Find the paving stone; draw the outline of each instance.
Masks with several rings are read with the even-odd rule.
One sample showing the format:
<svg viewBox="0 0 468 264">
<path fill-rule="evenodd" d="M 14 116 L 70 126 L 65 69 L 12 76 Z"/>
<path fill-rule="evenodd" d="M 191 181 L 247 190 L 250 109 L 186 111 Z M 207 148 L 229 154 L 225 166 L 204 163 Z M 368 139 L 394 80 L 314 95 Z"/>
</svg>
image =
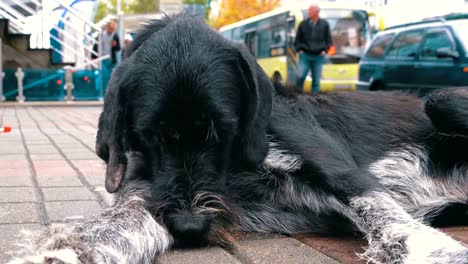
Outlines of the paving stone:
<svg viewBox="0 0 468 264">
<path fill-rule="evenodd" d="M 51 144 L 51 141 L 46 136 L 38 135 L 41 132 L 36 131 L 36 132 L 28 134 L 24 134 L 26 144 L 27 143 L 32 143 L 39 144 L 39 142 L 43 142 L 43 144 Z"/>
<path fill-rule="evenodd" d="M 53 138 L 55 138 L 61 135 L 63 135 L 63 132 L 58 129 L 50 128 L 49 128 L 45 126 L 41 125 L 42 129 L 43 132 L 48 135 L 52 137 Z"/>
<path fill-rule="evenodd" d="M 68 146 L 68 145 L 61 148 L 62 152 L 66 154 L 70 153 L 89 152 L 91 151 L 84 146 L 80 144 L 79 146 Z"/>
<path fill-rule="evenodd" d="M 62 143 L 68 143 L 70 142 L 77 143 L 77 140 L 72 137 L 68 136 L 63 136 L 61 137 L 57 137 L 53 138 L 54 142 L 59 143 L 57 144 Z"/>
<path fill-rule="evenodd" d="M 454 227 L 446 227 L 441 229 L 441 231 L 442 231 L 453 237 L 453 238 L 462 242 L 465 243 L 466 246 L 468 246 L 468 226 L 458 226 Z"/>
<path fill-rule="evenodd" d="M 18 160 L 4 160 L 2 155 L 1 157 L 0 155 L 0 168 L 2 169 L 7 167 L 10 168 L 19 168 L 28 167 L 29 165 L 28 161 L 26 159 Z"/>
<path fill-rule="evenodd" d="M 38 220 L 35 204 L 31 203 L 8 203 L 4 204 L 0 204 L 0 223 L 30 223 L 37 222 Z"/>
<path fill-rule="evenodd" d="M 65 160 L 35 160 L 33 161 L 37 176 L 74 176 L 76 175 L 75 171 L 71 168 Z"/>
<path fill-rule="evenodd" d="M 24 154 L 3 154 L 5 155 L 0 155 L 0 159 L 4 161 L 19 160 L 24 160 L 26 159 L 26 155 Z"/>
<path fill-rule="evenodd" d="M 20 232 L 24 230 L 37 231 L 45 228 L 46 227 L 38 224 L 8 224 L 6 225 L 0 225 L 0 263 L 6 263 L 12 259 L 12 254 L 18 250 L 17 244 L 22 237 Z"/>
<path fill-rule="evenodd" d="M 0 177 L 0 187 L 20 186 L 33 186 L 32 180 L 30 176 L 3 176 L 5 177 Z"/>
<path fill-rule="evenodd" d="M 249 240 L 259 240 L 277 238 L 286 238 L 286 236 L 281 234 L 273 233 L 269 233 L 249 232 L 244 232 L 238 231 L 233 233 L 233 237 L 234 237 L 236 241 Z"/>
<path fill-rule="evenodd" d="M 0 177 L 10 177 L 23 176 L 27 176 L 31 175 L 30 169 L 29 166 L 25 167 L 11 168 L 7 166 L 5 168 L 5 166 L 0 168 Z"/>
<path fill-rule="evenodd" d="M 98 202 L 94 201 L 60 201 L 58 202 L 46 202 L 46 207 L 49 217 L 51 221 L 66 221 L 76 219 L 80 219 L 92 216 L 98 215 L 102 210 Z"/>
<path fill-rule="evenodd" d="M 30 154 L 57 154 L 58 152 L 58 151 L 54 146 L 49 144 L 50 145 L 29 145 L 28 148 Z"/>
<path fill-rule="evenodd" d="M 21 138 L 9 138 L 11 139 L 0 137 L 0 149 L 3 149 L 3 152 L 0 152 L 0 153 L 7 152 L 5 151 L 12 148 L 23 147 L 23 143 Z"/>
<path fill-rule="evenodd" d="M 103 185 L 105 181 L 105 177 L 103 173 L 101 176 L 85 176 L 86 180 L 93 186 L 101 186 Z"/>
<path fill-rule="evenodd" d="M 84 151 L 86 152 L 79 152 L 65 153 L 68 159 L 74 159 L 78 160 L 80 159 L 84 160 L 88 160 L 96 157 L 96 154 L 92 152 L 88 151 Z"/>
<path fill-rule="evenodd" d="M 364 264 L 367 262 L 358 258 L 357 253 L 362 253 L 364 252 L 363 248 L 368 244 L 365 240 L 358 237 L 348 236 L 350 237 L 331 237 L 309 234 L 311 235 L 297 235 L 293 237 L 315 249 L 339 261 L 344 264 Z"/>
<path fill-rule="evenodd" d="M 90 151 L 80 143 L 78 142 L 74 143 L 60 143 L 56 145 L 65 153 L 72 152 L 77 152 Z"/>
<path fill-rule="evenodd" d="M 42 188 L 42 192 L 46 201 L 53 201 L 82 200 L 96 200 L 95 196 L 86 188 L 84 187 L 62 187 L 58 188 Z"/>
<path fill-rule="evenodd" d="M 8 126 L 12 127 L 12 130 L 8 133 L 7 133 L 0 135 L 0 137 L 2 140 L 2 142 L 6 142 L 10 143 L 15 141 L 17 142 L 21 142 L 22 140 L 22 136 L 19 132 L 19 130 L 14 128 L 12 124 L 8 124 Z M 3 122 L 5 126 L 8 123 L 4 122 Z"/>
<path fill-rule="evenodd" d="M 0 187 L 0 203 L 22 202 L 35 202 L 34 191 L 35 190 L 31 187 Z"/>
<path fill-rule="evenodd" d="M 25 141 L 28 147 L 36 145 L 44 145 L 53 144 L 49 141 L 51 140 L 46 139 L 38 140 L 31 140 L 27 138 L 26 137 Z"/>
<path fill-rule="evenodd" d="M 104 177 L 106 169 L 106 164 L 101 160 L 92 159 L 90 160 L 71 160 L 72 164 L 85 176 L 98 176 L 99 180 L 104 179 Z"/>
<path fill-rule="evenodd" d="M 72 168 L 68 167 L 48 167 L 50 168 L 44 167 L 46 168 L 36 168 L 36 174 L 39 176 L 76 176 L 76 174 L 74 170 Z"/>
<path fill-rule="evenodd" d="M 240 253 L 246 256 L 254 263 L 260 264 L 281 263 L 309 263 L 332 264 L 338 264 L 340 263 L 301 242 L 292 238 L 275 238 L 271 239 L 265 239 L 258 243 L 258 240 L 247 240 L 239 241 L 237 246 Z"/>
<path fill-rule="evenodd" d="M 57 176 L 43 175 L 39 175 L 36 177 L 40 187 L 71 187 L 82 186 L 82 184 L 80 180 L 79 180 L 77 176 Z"/>
<path fill-rule="evenodd" d="M 221 263 L 225 264 L 236 263 L 241 263 L 235 258 L 231 255 L 222 249 L 217 247 L 212 247 L 208 248 L 197 249 L 179 250 L 173 250 L 162 256 L 155 262 L 158 264 L 217 264 Z"/>
<path fill-rule="evenodd" d="M 33 141 L 49 141 L 49 139 L 44 135 L 42 135 L 36 127 L 35 127 L 31 129 L 27 129 L 23 128 L 23 135 L 24 135 L 26 140 Z"/>
<path fill-rule="evenodd" d="M 7 154 L 22 154 L 26 153 L 26 152 L 22 145 L 18 144 L 14 144 L 16 145 L 2 146 L 4 147 L 0 148 L 0 155 Z"/>
<path fill-rule="evenodd" d="M 34 161 L 33 163 L 35 168 L 44 168 L 55 167 L 53 168 L 62 167 L 67 167 L 68 165 L 68 163 L 63 159 L 59 159 L 61 160 L 48 160 Z"/>
<path fill-rule="evenodd" d="M 32 160 L 63 160 L 63 158 L 57 151 L 57 154 L 31 154 L 30 156 Z"/>
</svg>

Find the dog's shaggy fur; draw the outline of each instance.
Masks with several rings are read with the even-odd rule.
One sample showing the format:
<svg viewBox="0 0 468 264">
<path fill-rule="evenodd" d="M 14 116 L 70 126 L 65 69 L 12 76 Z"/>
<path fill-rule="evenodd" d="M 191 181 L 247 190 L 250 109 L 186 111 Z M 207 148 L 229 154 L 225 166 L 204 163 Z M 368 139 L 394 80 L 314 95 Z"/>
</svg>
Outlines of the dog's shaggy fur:
<svg viewBox="0 0 468 264">
<path fill-rule="evenodd" d="M 345 232 L 360 231 L 368 238 L 370 248 L 361 256 L 375 263 L 468 263 L 468 248 L 428 225 L 468 224 L 468 91 L 449 89 L 437 92 L 426 101 L 407 95 L 384 93 L 350 93 L 299 95 L 286 93 L 279 84 L 273 85 L 244 47 L 230 42 L 196 18 L 183 16 L 153 21 L 143 29 L 125 54 L 126 58 L 114 72 L 108 88 L 103 112 L 100 117 L 96 149 L 99 156 L 107 162 L 106 189 L 121 196 L 116 205 L 95 219 L 76 225 L 71 231 L 46 233 L 34 240 L 25 262 L 70 263 L 119 263 L 145 263 L 173 246 L 195 246 L 207 243 L 229 244 L 232 239 L 228 232 L 234 228 L 246 231 L 273 232 L 288 234 L 309 232 L 341 234 Z"/>
</svg>

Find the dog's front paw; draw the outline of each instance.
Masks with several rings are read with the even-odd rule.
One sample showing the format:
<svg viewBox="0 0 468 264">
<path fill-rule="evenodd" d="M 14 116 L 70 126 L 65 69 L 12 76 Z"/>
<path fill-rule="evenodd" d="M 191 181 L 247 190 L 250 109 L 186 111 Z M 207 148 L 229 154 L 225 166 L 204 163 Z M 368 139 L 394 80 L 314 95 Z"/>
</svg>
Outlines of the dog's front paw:
<svg viewBox="0 0 468 264">
<path fill-rule="evenodd" d="M 16 253 L 14 253 L 15 258 L 8 263 L 11 264 L 80 264 L 86 264 L 95 263 L 93 255 L 94 250 L 92 249 L 85 243 L 69 228 L 59 226 L 61 227 L 53 227 L 49 230 L 32 232 L 33 231 L 23 231 L 21 241 L 18 245 L 18 249 Z"/>
<path fill-rule="evenodd" d="M 429 228 L 418 231 L 413 234 L 409 235 L 405 243 L 407 251 L 407 256 L 405 259 L 404 263 L 413 264 L 455 264 L 468 264 L 468 248 L 467 248 L 447 235 L 434 229 Z"/>
</svg>

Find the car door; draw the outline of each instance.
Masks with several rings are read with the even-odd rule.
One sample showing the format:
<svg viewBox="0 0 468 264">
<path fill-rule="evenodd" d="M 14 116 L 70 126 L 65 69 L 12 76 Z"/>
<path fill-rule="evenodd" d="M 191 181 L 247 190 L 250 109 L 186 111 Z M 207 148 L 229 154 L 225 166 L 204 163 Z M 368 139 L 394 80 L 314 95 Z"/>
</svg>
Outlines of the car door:
<svg viewBox="0 0 468 264">
<path fill-rule="evenodd" d="M 363 90 L 379 90 L 385 88 L 382 84 L 383 84 L 384 71 L 385 59 L 384 61 L 385 52 L 392 42 L 395 36 L 395 33 L 389 33 L 385 34 L 381 34 L 377 35 L 370 46 L 366 51 L 364 55 L 361 59 L 359 63 L 359 76 L 358 89 Z"/>
<path fill-rule="evenodd" d="M 457 74 L 459 71 L 458 67 L 459 61 L 457 57 L 459 53 L 452 33 L 449 28 L 443 27 L 438 27 L 427 31 L 423 39 L 419 53 L 419 59 L 415 66 L 415 72 L 413 82 L 414 86 L 420 87 L 426 93 L 434 89 L 442 88 L 450 86 L 460 86 L 461 77 Z"/>
<path fill-rule="evenodd" d="M 410 88 L 411 80 L 414 74 L 415 64 L 420 44 L 424 34 L 424 30 L 421 29 L 404 31 L 399 34 L 392 43 L 386 52 L 385 59 L 383 77 L 383 82 L 386 89 L 406 89 Z"/>
</svg>

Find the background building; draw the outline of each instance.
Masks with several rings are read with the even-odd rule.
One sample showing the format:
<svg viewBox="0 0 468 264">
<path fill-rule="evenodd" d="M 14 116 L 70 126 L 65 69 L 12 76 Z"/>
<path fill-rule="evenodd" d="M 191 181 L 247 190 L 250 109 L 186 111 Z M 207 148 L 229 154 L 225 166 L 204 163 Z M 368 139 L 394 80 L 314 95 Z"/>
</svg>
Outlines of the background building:
<svg viewBox="0 0 468 264">
<path fill-rule="evenodd" d="M 183 0 L 160 0 L 160 11 L 165 13 L 168 14 L 176 13 L 180 12 L 184 9 L 184 5 Z"/>
</svg>

